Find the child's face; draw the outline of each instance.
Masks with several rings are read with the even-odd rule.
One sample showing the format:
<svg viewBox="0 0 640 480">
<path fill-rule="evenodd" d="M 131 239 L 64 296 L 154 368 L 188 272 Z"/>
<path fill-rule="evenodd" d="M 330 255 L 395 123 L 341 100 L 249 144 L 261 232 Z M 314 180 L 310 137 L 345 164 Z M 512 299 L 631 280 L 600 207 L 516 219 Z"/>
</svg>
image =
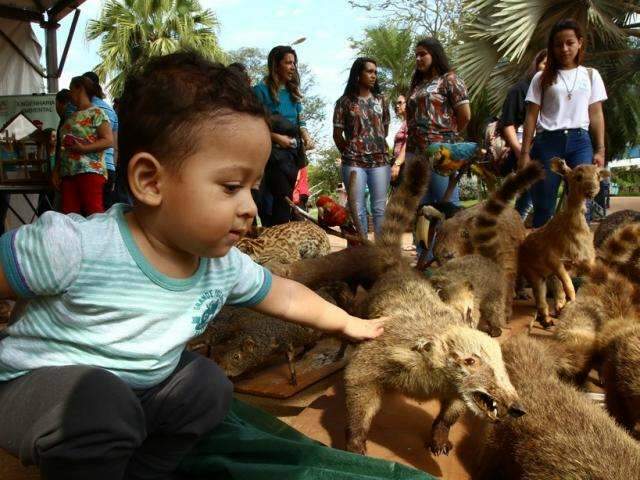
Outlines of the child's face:
<svg viewBox="0 0 640 480">
<path fill-rule="evenodd" d="M 235 114 L 231 117 L 205 121 L 198 127 L 201 132 L 199 148 L 195 153 L 185 159 L 177 172 L 170 174 L 162 188 L 161 217 L 165 233 L 179 250 L 202 257 L 222 257 L 249 230 L 257 211 L 251 195 L 251 190 L 260 180 L 271 149 L 270 132 L 264 120 L 245 114 Z"/>
</svg>

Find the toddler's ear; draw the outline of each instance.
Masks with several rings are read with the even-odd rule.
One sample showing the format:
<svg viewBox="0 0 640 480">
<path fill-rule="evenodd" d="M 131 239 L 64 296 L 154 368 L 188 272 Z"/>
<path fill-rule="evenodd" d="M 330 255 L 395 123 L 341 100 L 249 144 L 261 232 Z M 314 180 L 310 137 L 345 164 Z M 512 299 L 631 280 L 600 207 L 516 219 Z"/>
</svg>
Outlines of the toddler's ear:
<svg viewBox="0 0 640 480">
<path fill-rule="evenodd" d="M 166 171 L 155 157 L 151 154 L 147 152 L 139 152 L 134 155 L 129 162 L 128 167 L 128 180 L 131 193 L 139 202 L 149 206 L 159 206 L 161 202 L 162 198 L 161 190 L 160 186 L 162 177 L 167 175 Z"/>
</svg>

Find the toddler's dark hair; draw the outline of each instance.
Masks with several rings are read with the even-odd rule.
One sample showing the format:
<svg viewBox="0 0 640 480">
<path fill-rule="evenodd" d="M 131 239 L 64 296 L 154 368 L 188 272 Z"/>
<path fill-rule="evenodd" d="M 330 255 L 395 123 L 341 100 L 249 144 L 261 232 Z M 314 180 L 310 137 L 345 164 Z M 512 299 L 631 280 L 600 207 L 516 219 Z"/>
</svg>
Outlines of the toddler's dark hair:
<svg viewBox="0 0 640 480">
<path fill-rule="evenodd" d="M 237 71 L 209 61 L 194 52 L 180 52 L 150 59 L 143 68 L 127 77 L 119 105 L 119 132 L 118 139 L 119 151 L 118 174 L 127 179 L 127 163 L 138 152 L 150 152 L 164 165 L 177 170 L 184 159 L 193 153 L 199 147 L 199 137 L 202 133 L 202 120 L 214 120 L 221 123 L 230 115 L 237 113 L 247 114 L 267 120 L 264 107 Z"/>
</svg>

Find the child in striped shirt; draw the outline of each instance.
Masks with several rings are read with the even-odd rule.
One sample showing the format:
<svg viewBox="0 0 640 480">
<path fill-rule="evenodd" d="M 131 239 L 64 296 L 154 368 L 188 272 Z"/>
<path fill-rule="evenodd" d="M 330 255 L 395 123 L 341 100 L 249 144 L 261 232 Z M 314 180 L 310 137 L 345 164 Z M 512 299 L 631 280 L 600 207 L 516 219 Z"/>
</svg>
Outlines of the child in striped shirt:
<svg viewBox="0 0 640 480">
<path fill-rule="evenodd" d="M 262 106 L 235 72 L 190 53 L 178 53 L 151 60 L 142 72 L 127 79 L 121 102 L 119 147 L 121 175 L 127 179 L 134 207 L 117 204 L 105 213 L 85 218 L 48 212 L 36 222 L 0 236 L 0 298 L 24 299 L 16 320 L 0 340 L 0 447 L 19 457 L 23 463 L 39 465 L 43 478 L 73 480 L 168 479 L 198 439 L 221 422 L 229 407 L 233 387 L 213 360 L 185 351 L 185 343 L 201 333 L 225 303 L 244 306 L 306 326 L 341 333 L 355 340 L 371 339 L 382 333 L 382 319 L 366 321 L 351 316 L 298 283 L 273 275 L 233 247 L 249 228 L 257 211 L 249 191 L 260 179 L 271 148 L 269 130 Z"/>
</svg>

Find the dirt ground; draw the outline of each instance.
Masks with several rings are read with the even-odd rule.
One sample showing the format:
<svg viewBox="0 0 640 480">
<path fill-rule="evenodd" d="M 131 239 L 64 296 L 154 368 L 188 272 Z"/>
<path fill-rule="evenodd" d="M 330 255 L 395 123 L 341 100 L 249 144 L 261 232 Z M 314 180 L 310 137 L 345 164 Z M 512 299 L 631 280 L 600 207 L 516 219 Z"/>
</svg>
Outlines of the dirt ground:
<svg viewBox="0 0 640 480">
<path fill-rule="evenodd" d="M 434 400 L 419 402 L 395 393 L 389 393 L 385 398 L 380 412 L 374 419 L 368 442 L 368 455 L 409 465 L 448 480 L 465 480 L 471 478 L 472 468 L 480 423 L 470 415 L 466 416 L 452 428 L 450 437 L 455 449 L 447 456 L 433 457 L 425 446 L 432 422 L 439 410 L 439 403 Z M 294 396 L 283 400 L 277 400 L 240 394 L 236 395 L 242 400 L 265 409 L 308 436 L 336 448 L 343 448 L 345 420 L 344 396 L 341 372 L 336 372 Z M 17 460 L 0 451 L 0 480 L 32 480 L 40 478 L 35 468 L 23 468 Z M 527 328 L 533 311 L 532 301 L 516 302 L 513 316 L 507 328 L 503 329 L 502 340 Z M 640 211 L 640 197 L 612 198 L 609 213 L 628 208 Z M 331 240 L 333 249 L 344 248 L 344 241 L 332 236 Z M 539 328 L 534 328 L 534 335 L 549 335 Z M 599 391 L 594 379 L 588 390 Z M 403 242 L 408 245 L 411 241 L 410 235 L 406 235 Z"/>
</svg>

